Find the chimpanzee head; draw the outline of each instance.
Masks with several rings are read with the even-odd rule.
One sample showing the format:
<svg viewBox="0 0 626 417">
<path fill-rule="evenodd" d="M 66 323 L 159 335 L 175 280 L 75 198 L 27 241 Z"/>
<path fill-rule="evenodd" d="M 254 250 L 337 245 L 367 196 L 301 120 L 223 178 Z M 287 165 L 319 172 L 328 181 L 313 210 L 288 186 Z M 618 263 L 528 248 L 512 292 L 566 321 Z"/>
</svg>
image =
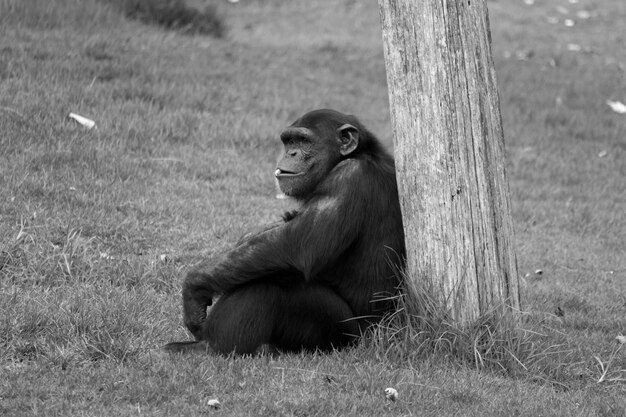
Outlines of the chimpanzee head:
<svg viewBox="0 0 626 417">
<path fill-rule="evenodd" d="M 358 149 L 361 138 L 359 123 L 355 118 L 332 110 L 315 110 L 304 115 L 281 133 L 281 140 L 284 147 L 284 151 L 277 165 L 275 173 L 281 191 L 289 196 L 302 199 L 309 195 L 339 162 L 353 154 Z"/>
</svg>

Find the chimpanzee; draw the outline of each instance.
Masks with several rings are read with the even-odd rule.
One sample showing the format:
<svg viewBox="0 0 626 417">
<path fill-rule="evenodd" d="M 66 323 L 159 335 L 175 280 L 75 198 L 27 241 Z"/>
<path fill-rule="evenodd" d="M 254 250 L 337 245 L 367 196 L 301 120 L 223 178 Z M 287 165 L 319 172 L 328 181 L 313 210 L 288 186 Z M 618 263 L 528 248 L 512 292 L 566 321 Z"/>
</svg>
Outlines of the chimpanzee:
<svg viewBox="0 0 626 417">
<path fill-rule="evenodd" d="M 165 347 L 172 352 L 207 348 L 215 352 L 245 354 L 266 351 L 328 350 L 349 345 L 368 326 L 394 307 L 393 299 L 398 293 L 405 252 L 403 229 L 393 159 L 376 138 L 355 117 L 324 109 L 307 113 L 284 130 L 280 137 L 285 149 L 275 171 L 275 177 L 283 193 L 298 200 L 300 208 L 283 215 L 283 219 L 245 237 L 232 249 L 212 259 L 201 262 L 187 274 L 183 287 L 184 322 L 198 342 L 173 342 Z M 207 317 L 207 308 L 217 298 Z"/>
</svg>

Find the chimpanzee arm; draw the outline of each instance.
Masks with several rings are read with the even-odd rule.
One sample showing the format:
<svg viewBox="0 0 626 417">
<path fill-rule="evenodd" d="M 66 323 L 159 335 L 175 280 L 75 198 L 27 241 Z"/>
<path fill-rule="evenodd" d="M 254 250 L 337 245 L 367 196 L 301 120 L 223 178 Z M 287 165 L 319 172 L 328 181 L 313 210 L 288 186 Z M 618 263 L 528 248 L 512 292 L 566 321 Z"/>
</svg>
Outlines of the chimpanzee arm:
<svg viewBox="0 0 626 417">
<path fill-rule="evenodd" d="M 300 212 L 295 218 L 288 222 L 245 238 L 234 248 L 227 252 L 202 262 L 190 271 L 185 282 L 185 287 L 190 287 L 194 291 L 204 290 L 214 294 L 220 294 L 249 281 L 266 277 L 284 271 L 300 271 L 307 280 L 318 271 L 336 260 L 356 238 L 358 231 L 358 223 L 346 218 L 345 209 L 337 199 L 325 196 Z"/>
</svg>

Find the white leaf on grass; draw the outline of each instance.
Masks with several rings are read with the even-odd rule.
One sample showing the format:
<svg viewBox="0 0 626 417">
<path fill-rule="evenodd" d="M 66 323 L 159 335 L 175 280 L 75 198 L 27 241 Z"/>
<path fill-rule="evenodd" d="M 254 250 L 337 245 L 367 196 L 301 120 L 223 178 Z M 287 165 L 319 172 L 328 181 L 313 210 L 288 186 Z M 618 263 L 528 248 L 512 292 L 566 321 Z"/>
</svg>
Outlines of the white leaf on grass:
<svg viewBox="0 0 626 417">
<path fill-rule="evenodd" d="M 207 401 L 207 405 L 212 408 L 219 409 L 221 406 L 221 404 L 217 398 L 213 399 L 210 399 Z"/>
<path fill-rule="evenodd" d="M 398 397 L 398 392 L 396 389 L 389 387 L 384 390 L 385 396 L 388 399 L 392 401 L 396 401 Z"/>
<path fill-rule="evenodd" d="M 573 27 L 575 25 L 575 21 L 571 19 L 565 19 L 564 23 L 566 27 Z"/>
<path fill-rule="evenodd" d="M 621 114 L 626 114 L 626 106 L 624 103 L 617 101 L 607 100 L 607 105 L 615 112 Z"/>
<path fill-rule="evenodd" d="M 87 128 L 87 129 L 91 129 L 95 127 L 95 121 L 75 113 L 69 113 L 68 117 L 74 120 L 78 123 Z"/>
</svg>

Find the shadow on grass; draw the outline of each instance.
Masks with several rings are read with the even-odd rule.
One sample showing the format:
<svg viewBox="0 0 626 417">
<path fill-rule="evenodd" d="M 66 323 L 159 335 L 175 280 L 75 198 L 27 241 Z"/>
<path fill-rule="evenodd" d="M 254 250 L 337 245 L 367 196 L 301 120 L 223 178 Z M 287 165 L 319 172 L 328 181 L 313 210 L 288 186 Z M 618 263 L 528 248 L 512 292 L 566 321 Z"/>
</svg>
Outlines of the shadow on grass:
<svg viewBox="0 0 626 417">
<path fill-rule="evenodd" d="M 133 20 L 137 20 L 147 24 L 159 26 L 189 34 L 195 34 L 210 35 L 218 38 L 223 36 L 225 32 L 225 28 L 222 17 L 218 15 L 216 7 L 212 5 L 207 6 L 203 12 L 187 5 L 185 0 L 100 0 L 101 2 L 111 4 L 116 8 L 122 11 L 125 16 Z"/>
</svg>

